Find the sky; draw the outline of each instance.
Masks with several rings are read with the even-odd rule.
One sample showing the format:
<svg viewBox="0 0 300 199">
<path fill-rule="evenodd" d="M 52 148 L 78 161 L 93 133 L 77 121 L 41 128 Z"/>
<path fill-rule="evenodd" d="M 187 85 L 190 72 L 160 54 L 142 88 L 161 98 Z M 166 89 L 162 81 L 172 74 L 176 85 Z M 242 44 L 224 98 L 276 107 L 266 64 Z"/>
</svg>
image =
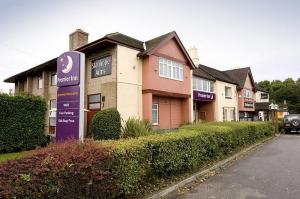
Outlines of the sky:
<svg viewBox="0 0 300 199">
<path fill-rule="evenodd" d="M 123 1 L 119 0 L 67 0 L 63 1 L 55 0 L 0 0 L 0 90 L 5 91 L 15 86 L 11 84 L 3 83 L 4 79 L 56 57 L 68 49 L 68 42 L 69 34 L 78 28 L 80 28 L 89 33 L 89 42 L 93 41 L 102 37 L 106 34 L 114 32 L 120 32 L 142 41 L 148 40 L 166 33 L 175 30 L 186 48 L 197 47 L 199 55 L 200 63 L 221 70 L 250 66 L 254 77 L 255 81 L 279 79 L 283 80 L 289 77 L 296 79 L 300 78 L 300 1 L 294 0 L 172 0 L 154 0 L 150 1 L 132 0 Z"/>
</svg>

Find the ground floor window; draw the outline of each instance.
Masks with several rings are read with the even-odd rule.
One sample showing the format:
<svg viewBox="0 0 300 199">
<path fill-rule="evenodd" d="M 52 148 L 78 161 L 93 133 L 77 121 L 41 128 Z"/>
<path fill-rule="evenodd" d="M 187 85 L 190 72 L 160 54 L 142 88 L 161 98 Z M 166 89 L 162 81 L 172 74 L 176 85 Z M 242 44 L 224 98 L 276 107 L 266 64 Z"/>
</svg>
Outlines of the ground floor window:
<svg viewBox="0 0 300 199">
<path fill-rule="evenodd" d="M 240 111 L 239 114 L 239 120 L 242 121 L 253 121 L 254 117 L 254 112 L 252 112 Z"/>
<path fill-rule="evenodd" d="M 51 127 L 55 127 L 56 125 L 56 113 L 57 103 L 56 99 L 52 99 L 51 101 L 50 99 L 49 119 L 49 126 Z"/>
<path fill-rule="evenodd" d="M 235 111 L 235 107 L 223 107 L 223 121 L 234 121 L 236 120 Z"/>
<path fill-rule="evenodd" d="M 154 125 L 158 125 L 158 120 L 159 122 L 158 117 L 158 104 L 152 104 L 152 124 Z"/>
<path fill-rule="evenodd" d="M 88 107 L 90 110 L 101 109 L 101 95 L 100 93 L 98 94 L 93 94 L 88 96 Z"/>
</svg>

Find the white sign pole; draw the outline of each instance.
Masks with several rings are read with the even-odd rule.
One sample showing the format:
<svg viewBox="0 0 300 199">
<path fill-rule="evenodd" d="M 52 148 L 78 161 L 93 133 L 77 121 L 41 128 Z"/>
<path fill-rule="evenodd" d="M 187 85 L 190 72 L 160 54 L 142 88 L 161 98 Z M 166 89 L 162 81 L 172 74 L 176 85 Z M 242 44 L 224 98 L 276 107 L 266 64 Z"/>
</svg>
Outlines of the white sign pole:
<svg viewBox="0 0 300 199">
<path fill-rule="evenodd" d="M 85 55 L 84 53 L 80 53 L 80 85 L 79 83 L 80 91 L 80 101 L 79 118 L 79 140 L 83 142 L 84 138 L 84 112 L 85 90 Z"/>
</svg>

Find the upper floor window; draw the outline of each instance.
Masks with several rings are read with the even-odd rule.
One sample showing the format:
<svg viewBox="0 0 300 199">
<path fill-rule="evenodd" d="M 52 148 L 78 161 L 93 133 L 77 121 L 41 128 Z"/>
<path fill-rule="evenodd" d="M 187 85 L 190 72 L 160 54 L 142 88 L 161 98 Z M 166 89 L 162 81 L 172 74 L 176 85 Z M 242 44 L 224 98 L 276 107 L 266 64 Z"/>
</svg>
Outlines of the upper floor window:
<svg viewBox="0 0 300 199">
<path fill-rule="evenodd" d="M 183 81 L 183 64 L 161 57 L 159 59 L 159 74 L 162 78 L 163 77 L 171 79 Z"/>
<path fill-rule="evenodd" d="M 53 86 L 57 85 L 57 76 L 56 72 L 52 72 L 54 73 L 51 73 L 51 86 Z"/>
<path fill-rule="evenodd" d="M 196 77 L 193 77 L 193 89 L 196 90 L 207 92 L 213 92 L 214 90 L 214 85 L 212 84 L 215 84 L 211 81 Z"/>
<path fill-rule="evenodd" d="M 247 89 L 244 89 L 243 92 L 244 98 L 252 98 L 252 94 L 251 90 Z"/>
<path fill-rule="evenodd" d="M 42 76 L 38 76 L 38 89 L 44 88 L 43 87 L 43 81 Z"/>
<path fill-rule="evenodd" d="M 231 87 L 225 86 L 225 97 L 228 98 L 232 98 L 232 88 Z"/>
<path fill-rule="evenodd" d="M 260 96 L 261 94 L 261 99 L 268 99 L 269 98 L 268 93 L 261 93 Z"/>
</svg>

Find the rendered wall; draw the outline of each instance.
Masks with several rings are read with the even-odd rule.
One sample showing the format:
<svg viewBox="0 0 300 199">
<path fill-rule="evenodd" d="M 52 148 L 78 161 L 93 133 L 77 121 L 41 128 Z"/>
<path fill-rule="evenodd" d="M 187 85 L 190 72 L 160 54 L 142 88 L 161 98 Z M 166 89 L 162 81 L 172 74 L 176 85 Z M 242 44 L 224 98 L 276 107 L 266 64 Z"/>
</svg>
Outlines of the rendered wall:
<svg viewBox="0 0 300 199">
<path fill-rule="evenodd" d="M 126 120 L 130 117 L 143 118 L 142 95 L 142 74 L 143 68 L 141 59 L 136 55 L 140 52 L 133 49 L 118 45 L 117 48 L 117 108 L 120 113 L 122 118 Z"/>
<path fill-rule="evenodd" d="M 215 83 L 215 92 L 216 96 L 215 107 L 215 120 L 218 121 L 223 121 L 223 107 L 231 107 L 235 108 L 236 112 L 235 116 L 237 117 L 234 119 L 238 120 L 238 110 L 237 112 L 238 104 L 237 93 L 236 89 L 236 85 L 224 82 L 217 80 Z M 232 89 L 232 97 L 231 99 L 225 98 L 225 86 L 231 87 Z"/>
</svg>

